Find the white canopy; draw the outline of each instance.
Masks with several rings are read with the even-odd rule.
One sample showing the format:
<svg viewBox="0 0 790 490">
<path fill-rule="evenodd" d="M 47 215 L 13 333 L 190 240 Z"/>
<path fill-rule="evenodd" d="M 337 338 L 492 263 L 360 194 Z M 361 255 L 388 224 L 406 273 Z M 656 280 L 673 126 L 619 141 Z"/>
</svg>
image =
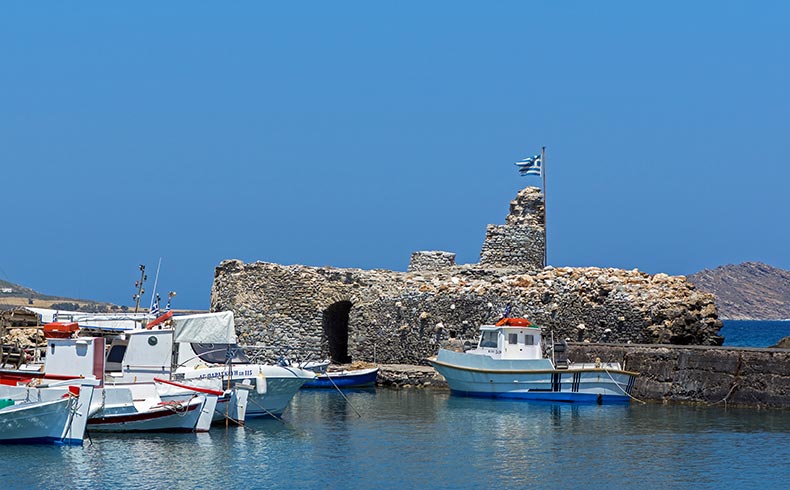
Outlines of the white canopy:
<svg viewBox="0 0 790 490">
<path fill-rule="evenodd" d="M 174 328 L 175 342 L 196 343 L 236 344 L 236 336 L 233 311 L 226 311 L 224 312 L 210 313 L 176 316 L 172 317 Z"/>
</svg>

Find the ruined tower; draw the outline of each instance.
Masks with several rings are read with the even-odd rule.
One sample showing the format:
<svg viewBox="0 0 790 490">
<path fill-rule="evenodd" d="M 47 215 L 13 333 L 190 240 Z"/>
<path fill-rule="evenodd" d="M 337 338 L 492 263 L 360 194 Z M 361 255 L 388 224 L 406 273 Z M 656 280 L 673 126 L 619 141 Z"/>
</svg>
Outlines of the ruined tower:
<svg viewBox="0 0 790 490">
<path fill-rule="evenodd" d="M 488 225 L 485 240 L 481 250 L 480 265 L 491 267 L 499 267 L 516 268 L 526 271 L 535 271 L 543 269 L 546 243 L 545 238 L 545 209 L 544 196 L 538 187 L 528 187 L 521 190 L 510 204 L 510 210 L 504 225 Z"/>
</svg>

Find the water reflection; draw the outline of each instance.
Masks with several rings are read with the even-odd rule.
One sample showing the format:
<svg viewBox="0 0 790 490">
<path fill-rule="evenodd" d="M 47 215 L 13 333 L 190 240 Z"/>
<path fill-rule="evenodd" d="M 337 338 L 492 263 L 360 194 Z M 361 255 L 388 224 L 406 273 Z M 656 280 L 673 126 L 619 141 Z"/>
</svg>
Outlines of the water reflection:
<svg viewBox="0 0 790 490">
<path fill-rule="evenodd" d="M 644 405 L 585 405 L 465 398 L 438 391 L 377 389 L 345 392 L 348 400 L 331 390 L 299 392 L 283 422 L 271 419 L 250 420 L 245 428 L 216 426 L 209 434 L 96 434 L 84 448 L 36 446 L 0 446 L 3 479 L 7 488 L 49 488 L 66 482 L 75 487 L 207 488 L 217 486 L 263 488 L 565 488 L 576 486 L 587 488 L 684 487 L 734 488 L 760 481 L 763 487 L 779 487 L 790 477 L 782 449 L 790 444 L 790 413 L 783 411 L 727 410 L 715 407 Z"/>
</svg>

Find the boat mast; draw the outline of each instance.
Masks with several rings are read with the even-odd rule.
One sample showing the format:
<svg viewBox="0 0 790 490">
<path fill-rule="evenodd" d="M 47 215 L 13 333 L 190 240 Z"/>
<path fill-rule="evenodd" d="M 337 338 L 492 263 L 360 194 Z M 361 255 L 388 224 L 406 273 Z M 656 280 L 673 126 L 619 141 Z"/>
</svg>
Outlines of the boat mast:
<svg viewBox="0 0 790 490">
<path fill-rule="evenodd" d="M 137 289 L 137 293 L 132 297 L 135 301 L 135 313 L 138 312 L 140 300 L 145 291 L 143 287 L 144 281 L 148 278 L 145 274 L 145 265 L 139 265 L 139 269 L 141 272 L 141 276 L 140 280 L 135 282 L 135 286 Z"/>
</svg>

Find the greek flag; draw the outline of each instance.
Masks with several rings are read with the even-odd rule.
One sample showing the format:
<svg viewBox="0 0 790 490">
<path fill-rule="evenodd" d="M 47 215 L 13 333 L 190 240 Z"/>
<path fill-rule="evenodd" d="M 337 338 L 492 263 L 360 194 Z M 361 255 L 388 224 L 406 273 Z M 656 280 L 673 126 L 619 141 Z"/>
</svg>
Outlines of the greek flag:
<svg viewBox="0 0 790 490">
<path fill-rule="evenodd" d="M 522 176 L 529 175 L 536 175 L 541 176 L 542 168 L 542 162 L 541 155 L 534 155 L 534 156 L 526 158 L 514 164 L 519 167 L 519 171 Z"/>
<path fill-rule="evenodd" d="M 160 312 L 159 303 L 158 297 L 157 299 L 153 304 L 150 309 L 150 313 L 155 316 L 159 316 Z"/>
</svg>

